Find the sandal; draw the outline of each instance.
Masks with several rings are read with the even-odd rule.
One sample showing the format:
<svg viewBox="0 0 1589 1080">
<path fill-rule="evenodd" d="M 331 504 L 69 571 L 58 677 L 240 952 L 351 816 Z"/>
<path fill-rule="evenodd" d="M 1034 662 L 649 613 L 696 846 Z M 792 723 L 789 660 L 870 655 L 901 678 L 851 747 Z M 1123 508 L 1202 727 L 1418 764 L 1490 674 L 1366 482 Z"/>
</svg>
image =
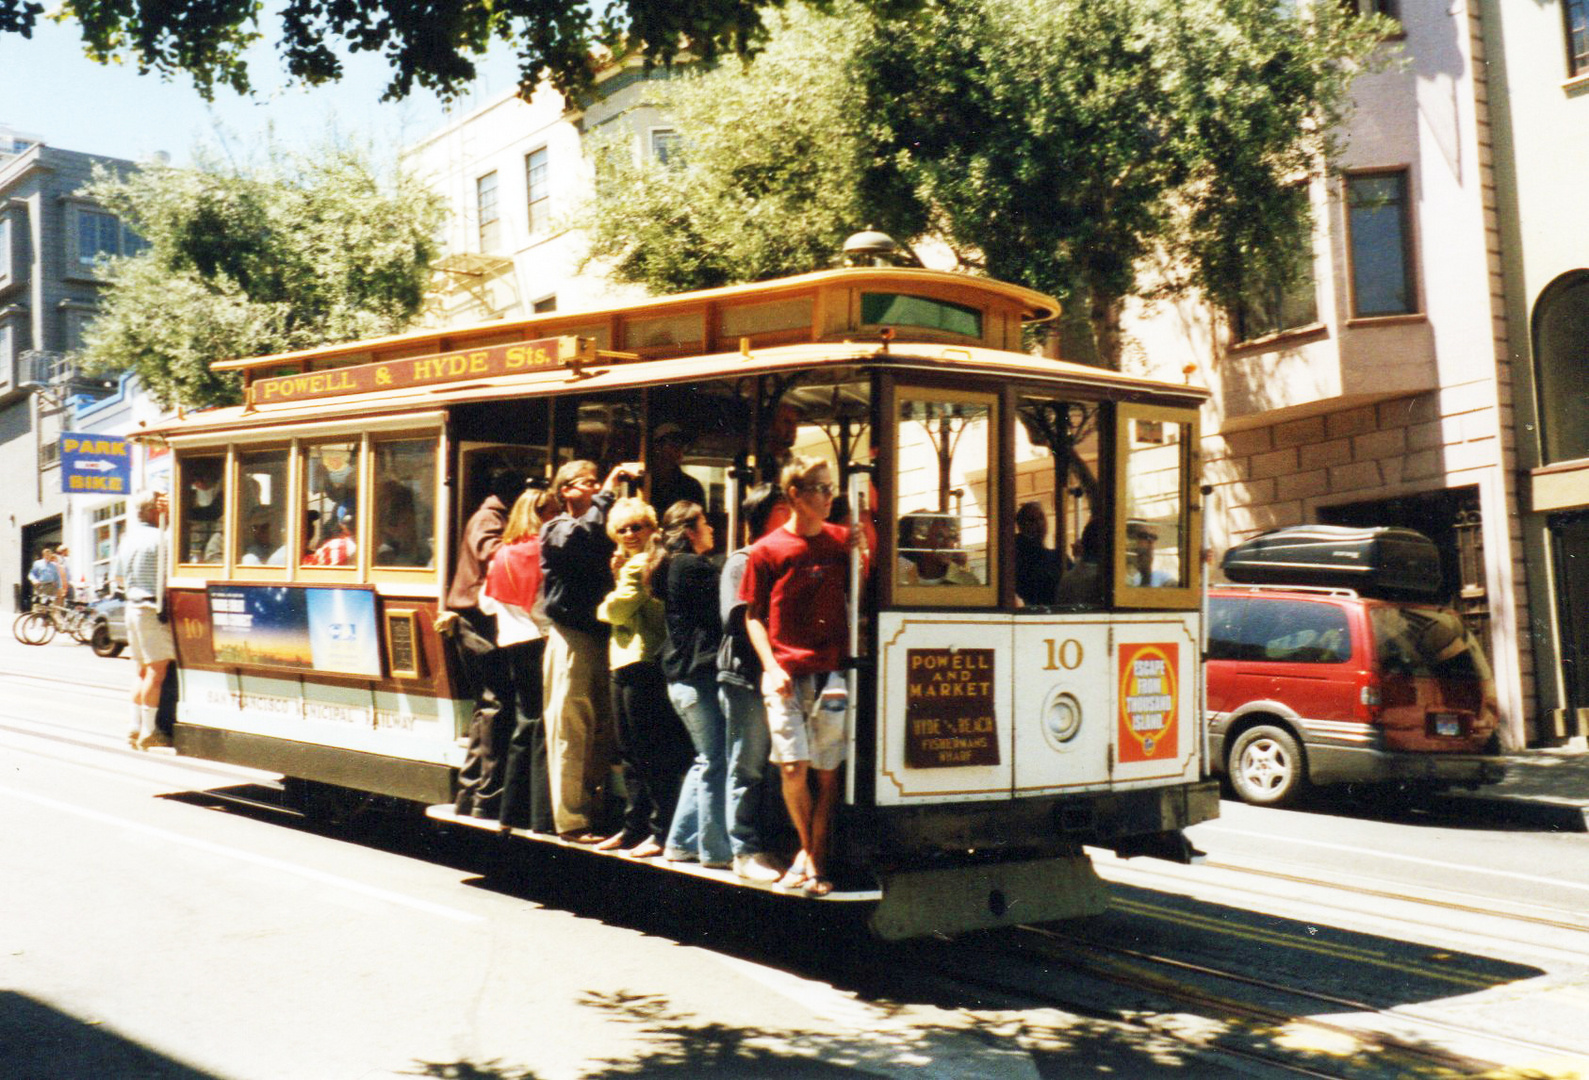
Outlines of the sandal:
<svg viewBox="0 0 1589 1080">
<path fill-rule="evenodd" d="M 816 898 L 825 897 L 833 891 L 833 884 L 831 880 L 819 874 L 806 879 L 801 889 L 807 897 Z"/>
<path fill-rule="evenodd" d="M 777 882 L 777 887 L 791 891 L 804 888 L 807 884 L 809 877 L 803 865 L 797 864 L 790 868 Z"/>
</svg>

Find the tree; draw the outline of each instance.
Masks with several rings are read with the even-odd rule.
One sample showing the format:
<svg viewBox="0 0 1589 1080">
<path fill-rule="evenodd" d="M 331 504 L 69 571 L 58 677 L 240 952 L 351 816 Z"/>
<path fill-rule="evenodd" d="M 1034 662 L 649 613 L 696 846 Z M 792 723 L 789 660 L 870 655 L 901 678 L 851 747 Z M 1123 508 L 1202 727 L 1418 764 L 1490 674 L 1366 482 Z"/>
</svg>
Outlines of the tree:
<svg viewBox="0 0 1589 1080">
<path fill-rule="evenodd" d="M 438 0 L 420 3 L 403 0 L 288 0 L 282 10 L 278 46 L 290 77 L 313 86 L 340 78 L 343 69 L 337 51 L 382 53 L 395 69 L 384 98 L 402 99 L 418 84 L 451 99 L 476 77 L 474 61 L 495 41 L 513 47 L 519 60 L 523 90 L 532 90 L 545 75 L 559 91 L 575 91 L 587 87 L 593 73 L 592 55 L 638 49 L 651 61 L 669 62 L 683 51 L 708 60 L 725 51 L 748 56 L 765 38 L 761 12 L 787 0 Z M 244 52 L 265 36 L 258 28 L 265 0 L 228 0 L 222 3 L 156 3 L 151 0 L 66 0 L 54 18 L 78 21 L 89 56 L 100 62 L 129 57 L 141 73 L 188 74 L 207 101 L 218 83 L 248 94 L 251 84 Z M 36 0 L 0 0 L 0 30 L 29 37 L 45 7 Z M 882 10 L 902 8 L 913 0 L 865 0 Z M 807 0 L 825 6 L 832 0 Z"/>
<path fill-rule="evenodd" d="M 579 219 L 589 236 L 591 256 L 618 280 L 643 284 L 655 292 L 676 292 L 805 272 L 828 263 L 859 224 L 874 224 L 902 236 L 918 235 L 926 225 L 910 192 L 874 191 L 889 175 L 867 158 L 866 93 L 852 80 L 850 62 L 872 24 L 861 18 L 833 19 L 798 10 L 790 12 L 755 63 L 692 70 L 669 82 L 665 97 L 668 116 L 684 139 L 666 163 L 636 156 L 621 134 L 595 144 L 597 190 Z"/>
<path fill-rule="evenodd" d="M 99 312 L 87 329 L 81 362 L 90 372 L 133 370 L 161 403 L 193 406 L 238 400 L 237 379 L 209 370 L 216 360 L 285 352 L 326 343 L 399 332 L 421 308 L 443 210 L 441 201 L 404 172 L 383 181 L 367 152 L 338 145 L 295 155 L 272 148 L 268 163 L 251 176 L 207 162 L 194 169 L 155 167 L 119 176 L 100 170 L 86 193 L 117 213 L 149 246 L 136 255 L 102 262 L 98 274 L 109 284 Z"/>
<path fill-rule="evenodd" d="M 847 227 L 893 224 L 900 239 L 934 238 L 949 244 L 964 267 L 1053 293 L 1084 314 L 1093 360 L 1118 367 L 1121 306 L 1133 295 L 1176 295 L 1195 289 L 1222 306 L 1236 301 L 1254 280 L 1295 274 L 1294 251 L 1311 224 L 1295 186 L 1329 166 L 1350 104 L 1350 81 L 1369 64 L 1389 24 L 1348 15 L 1338 3 L 1286 11 L 1270 0 L 929 0 L 904 17 L 848 6 L 831 20 L 791 14 L 760 57 L 739 71 L 732 63 L 681 86 L 675 99 L 686 164 L 668 189 L 598 211 L 593 253 L 613 260 L 617 277 L 667 289 L 688 278 L 655 273 L 672 225 L 683 227 L 693 248 L 743 221 L 794 251 L 811 216 L 778 217 L 778 200 L 787 190 L 784 146 L 758 149 L 743 128 L 776 145 L 780 131 L 802 133 L 812 112 L 840 120 L 817 140 L 820 173 L 798 177 L 799 184 L 829 184 L 800 203 L 854 210 Z M 784 34 L 822 41 L 833 50 L 800 88 L 778 63 Z M 765 261 L 745 260 L 726 266 L 719 260 L 700 284 L 767 276 Z M 836 247 L 829 228 L 805 242 Z M 646 187 L 669 183 L 666 176 L 647 175 Z M 1149 259 L 1171 271 L 1147 275 Z"/>
</svg>

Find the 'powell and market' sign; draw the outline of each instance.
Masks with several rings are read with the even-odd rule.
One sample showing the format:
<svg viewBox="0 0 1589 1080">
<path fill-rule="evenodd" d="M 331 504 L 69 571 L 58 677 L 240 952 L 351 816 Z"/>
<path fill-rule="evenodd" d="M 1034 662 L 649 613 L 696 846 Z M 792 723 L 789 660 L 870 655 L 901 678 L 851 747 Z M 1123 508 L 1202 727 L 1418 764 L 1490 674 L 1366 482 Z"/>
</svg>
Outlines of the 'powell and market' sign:
<svg viewBox="0 0 1589 1080">
<path fill-rule="evenodd" d="M 564 336 L 504 345 L 256 380 L 249 387 L 250 404 L 260 405 L 394 389 L 450 383 L 464 380 L 531 372 L 564 366 L 593 357 L 592 341 L 572 336 Z"/>
</svg>

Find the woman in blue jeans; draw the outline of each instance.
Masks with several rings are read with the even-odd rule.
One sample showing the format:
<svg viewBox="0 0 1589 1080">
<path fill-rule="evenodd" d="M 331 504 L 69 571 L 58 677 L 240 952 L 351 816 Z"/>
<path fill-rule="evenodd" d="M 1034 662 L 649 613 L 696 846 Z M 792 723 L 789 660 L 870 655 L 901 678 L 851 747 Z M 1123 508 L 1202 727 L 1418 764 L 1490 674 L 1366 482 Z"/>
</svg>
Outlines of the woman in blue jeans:
<svg viewBox="0 0 1589 1080">
<path fill-rule="evenodd" d="M 738 597 L 750 545 L 789 518 L 789 506 L 776 484 L 764 483 L 752 488 L 741 504 L 740 518 L 746 530 L 747 544 L 729 555 L 722 569 L 719 597 L 724 636 L 718 654 L 718 696 L 727 724 L 727 752 L 728 768 L 727 819 L 735 873 L 745 880 L 771 885 L 781 880 L 787 865 L 768 849 L 777 842 L 777 825 L 790 829 L 783 808 L 779 782 L 767 785 L 771 741 L 760 685 L 762 665 L 745 631 L 746 603 Z"/>
<path fill-rule="evenodd" d="M 670 700 L 689 731 L 697 758 L 685 777 L 666 844 L 665 858 L 674 861 L 697 861 L 706 866 L 728 868 L 732 858 L 726 820 L 727 726 L 717 695 L 717 654 L 722 635 L 717 570 L 708 557 L 714 543 L 713 531 L 698 503 L 680 500 L 666 510 L 662 525 L 662 542 L 669 555 L 656 576 L 664 602 L 668 638 L 661 657 Z"/>
</svg>

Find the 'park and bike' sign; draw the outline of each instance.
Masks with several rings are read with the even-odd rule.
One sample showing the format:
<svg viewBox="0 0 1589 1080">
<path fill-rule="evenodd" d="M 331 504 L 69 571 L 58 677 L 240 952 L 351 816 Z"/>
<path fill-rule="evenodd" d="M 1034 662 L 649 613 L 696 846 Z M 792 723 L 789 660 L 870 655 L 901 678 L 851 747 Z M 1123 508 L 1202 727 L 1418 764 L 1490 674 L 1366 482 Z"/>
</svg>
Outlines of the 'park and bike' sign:
<svg viewBox="0 0 1589 1080">
<path fill-rule="evenodd" d="M 127 494 L 131 488 L 131 462 L 130 445 L 127 439 L 88 433 L 63 432 L 60 438 L 60 467 L 62 490 L 64 494 Z"/>
</svg>

